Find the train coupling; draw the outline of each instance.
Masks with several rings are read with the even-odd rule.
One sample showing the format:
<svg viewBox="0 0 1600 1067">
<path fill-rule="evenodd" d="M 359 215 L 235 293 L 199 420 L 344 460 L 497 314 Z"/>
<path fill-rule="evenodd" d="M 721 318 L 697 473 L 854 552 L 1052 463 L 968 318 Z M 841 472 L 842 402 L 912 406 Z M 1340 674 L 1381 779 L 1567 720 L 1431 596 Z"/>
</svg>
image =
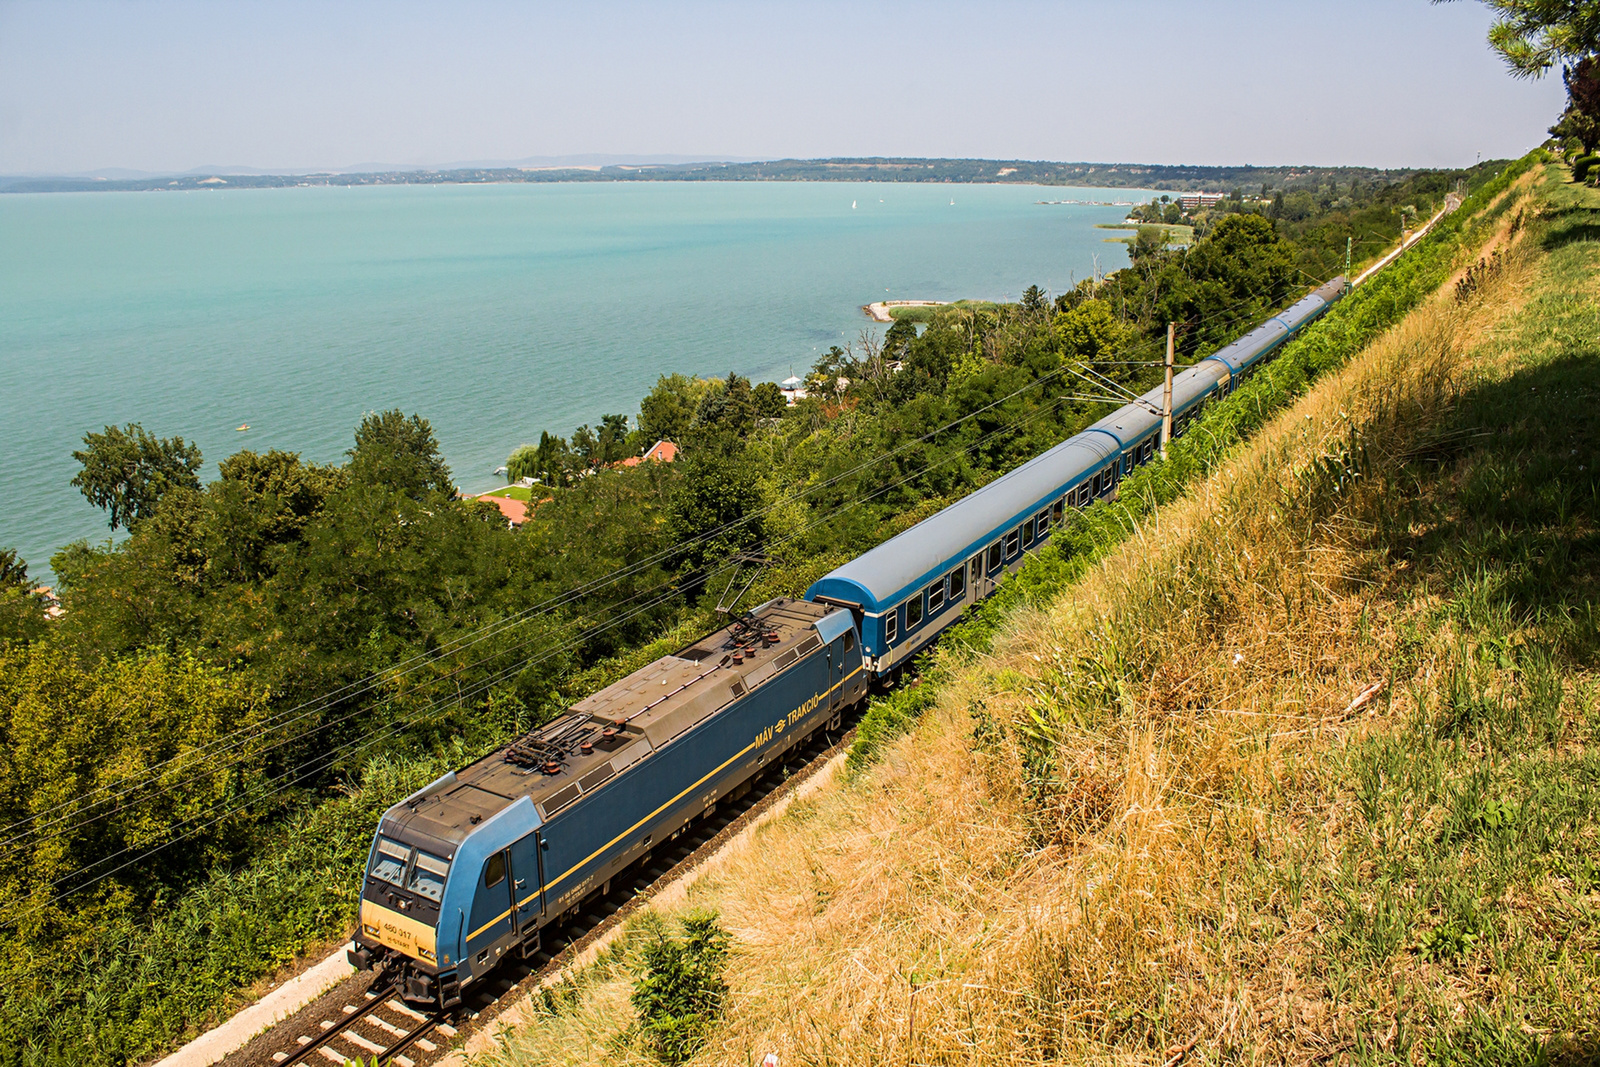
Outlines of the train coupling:
<svg viewBox="0 0 1600 1067">
<path fill-rule="evenodd" d="M 363 972 L 372 970 L 375 964 L 381 962 L 381 958 L 368 946 L 357 944 L 347 951 L 347 959 L 352 966 Z"/>
<path fill-rule="evenodd" d="M 415 1004 L 426 1004 L 447 1010 L 458 1006 L 461 1002 L 460 984 L 453 972 L 438 976 L 414 972 L 407 972 L 401 984 L 402 999 Z"/>
</svg>

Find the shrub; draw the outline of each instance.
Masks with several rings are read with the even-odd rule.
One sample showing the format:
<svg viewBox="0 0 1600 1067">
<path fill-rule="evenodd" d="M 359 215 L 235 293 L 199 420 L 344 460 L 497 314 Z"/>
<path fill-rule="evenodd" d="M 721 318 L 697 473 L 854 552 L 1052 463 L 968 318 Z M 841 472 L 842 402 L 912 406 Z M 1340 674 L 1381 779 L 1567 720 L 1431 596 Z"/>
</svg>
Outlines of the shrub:
<svg viewBox="0 0 1600 1067">
<path fill-rule="evenodd" d="M 722 1013 L 728 989 L 725 976 L 730 937 L 720 926 L 716 912 L 696 911 L 681 918 L 682 939 L 670 938 L 663 929 L 642 951 L 647 972 L 636 981 L 631 1000 L 639 1015 L 642 1035 L 651 1052 L 665 1064 L 682 1064 L 702 1046 L 711 1025 Z"/>
<path fill-rule="evenodd" d="M 1585 181 L 1594 165 L 1600 162 L 1600 155 L 1592 154 L 1587 154 L 1578 157 L 1573 163 L 1572 168 L 1574 182 L 1581 182 Z"/>
</svg>

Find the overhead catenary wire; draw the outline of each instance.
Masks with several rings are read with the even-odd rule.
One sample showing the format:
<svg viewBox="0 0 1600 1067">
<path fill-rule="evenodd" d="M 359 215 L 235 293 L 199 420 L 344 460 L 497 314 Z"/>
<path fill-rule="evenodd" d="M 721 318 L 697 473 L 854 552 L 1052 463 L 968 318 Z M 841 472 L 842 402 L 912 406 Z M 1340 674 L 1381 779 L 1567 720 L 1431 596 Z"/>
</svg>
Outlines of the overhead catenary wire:
<svg viewBox="0 0 1600 1067">
<path fill-rule="evenodd" d="M 0 920 L 13 925 L 148 858 L 161 853 L 250 806 L 278 796 L 311 777 L 329 769 L 340 759 L 366 750 L 381 741 L 438 717 L 420 714 L 404 722 L 386 724 L 368 733 L 358 745 L 341 747 L 291 771 L 286 771 L 272 782 L 278 787 L 242 799 L 228 798 L 176 825 L 180 828 L 190 824 L 187 830 L 152 848 L 142 849 L 130 845 L 50 883 L 51 889 L 123 856 L 131 857 L 119 865 L 76 884 L 35 905 L 17 916 Z M 966 446 L 945 455 L 903 478 L 841 505 L 780 540 L 779 544 L 795 539 L 848 511 L 964 456 L 967 450 L 1007 431 L 1019 428 L 1054 411 L 1060 404 L 1059 400 L 994 430 Z M 459 706 L 516 671 L 526 668 L 527 660 L 503 670 L 497 678 L 481 680 L 464 693 L 454 694 L 435 702 L 433 709 Z M 656 601 L 634 611 L 634 616 L 676 595 L 677 590 L 670 591 Z M 599 632 L 624 622 L 629 616 L 597 626 L 593 632 Z M 231 807 L 196 825 L 193 821 L 216 812 L 218 807 L 232 803 Z M 742 564 L 737 563 L 707 575 L 708 580 Z M 554 649 L 548 655 L 557 654 L 565 649 Z"/>
<path fill-rule="evenodd" d="M 248 734 L 269 732 L 311 717 L 335 703 L 362 695 L 381 683 L 395 681 L 496 635 L 531 618 L 577 600 L 589 592 L 611 585 L 673 555 L 770 514 L 776 508 L 801 499 L 896 456 L 1056 378 L 1071 367 L 1064 366 L 1039 377 L 996 400 L 830 478 L 781 499 L 763 508 L 595 579 L 523 611 L 455 639 L 430 656 L 419 654 L 397 665 L 408 669 L 397 672 L 393 668 L 368 675 L 366 687 L 350 693 L 352 683 L 326 696 L 296 706 L 263 721 L 251 723 L 195 749 L 186 750 L 149 769 L 142 780 L 107 783 L 53 807 L 55 811 L 70 807 L 76 809 L 40 823 L 53 809 L 43 809 L 4 828 L 35 827 L 0 841 L 0 848 L 12 845 L 95 807 L 124 799 L 159 783 L 175 762 L 190 761 L 178 773 L 196 770 L 213 761 L 218 751 L 228 751 L 223 742 Z M 363 711 L 358 708 L 338 720 L 320 721 L 302 733 L 279 740 L 265 750 L 252 749 L 241 755 L 253 757 L 338 725 Z M 529 644 L 525 640 L 509 649 L 499 649 L 490 657 L 459 667 L 440 677 L 427 680 L 433 685 Z M 1247 315 L 1213 316 L 1196 322 L 1232 321 Z M 119 784 L 127 788 L 100 801 L 94 798 Z M 112 815 L 130 805 L 103 810 L 97 818 Z M 174 788 L 192 782 L 209 770 L 167 787 Z M 1231 307 L 1255 301 L 1258 297 L 1254 294 Z M 655 591 L 646 589 L 622 604 Z M 1130 347 L 1136 350 L 1153 342 L 1139 342 Z M 1119 361 L 1129 366 L 1144 361 Z"/>
</svg>

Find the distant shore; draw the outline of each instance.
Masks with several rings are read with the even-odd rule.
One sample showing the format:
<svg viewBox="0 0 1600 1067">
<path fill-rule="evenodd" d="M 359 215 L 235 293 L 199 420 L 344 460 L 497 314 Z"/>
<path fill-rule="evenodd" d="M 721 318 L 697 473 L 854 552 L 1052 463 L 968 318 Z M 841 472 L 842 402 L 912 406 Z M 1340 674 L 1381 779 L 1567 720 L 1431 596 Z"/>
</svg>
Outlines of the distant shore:
<svg viewBox="0 0 1600 1067">
<path fill-rule="evenodd" d="M 876 322 L 889 323 L 894 321 L 891 309 L 910 307 L 929 307 L 946 306 L 949 302 L 942 301 L 920 300 L 895 300 L 876 302 L 863 306 L 862 310 Z"/>
</svg>

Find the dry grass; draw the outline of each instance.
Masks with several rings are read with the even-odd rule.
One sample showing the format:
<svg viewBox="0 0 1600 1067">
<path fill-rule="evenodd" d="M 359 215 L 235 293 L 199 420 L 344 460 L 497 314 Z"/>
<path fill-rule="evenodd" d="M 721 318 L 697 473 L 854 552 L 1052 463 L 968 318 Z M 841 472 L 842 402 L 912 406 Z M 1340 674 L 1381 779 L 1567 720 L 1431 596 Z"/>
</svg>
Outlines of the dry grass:
<svg viewBox="0 0 1600 1067">
<path fill-rule="evenodd" d="M 1544 947 L 1512 935 L 1591 920 L 1600 895 L 1558 874 L 1512 878 L 1486 925 L 1459 928 L 1430 885 L 1482 867 L 1489 847 L 1439 835 L 1452 818 L 1448 787 L 1484 759 L 1511 765 L 1529 755 L 1468 732 L 1454 743 L 1436 729 L 1444 689 L 1478 669 L 1486 693 L 1514 702 L 1528 670 L 1484 668 L 1486 630 L 1467 621 L 1428 559 L 1396 546 L 1422 544 L 1466 476 L 1460 458 L 1477 439 L 1457 424 L 1464 393 L 1513 374 L 1526 354 L 1524 305 L 1544 270 L 1530 243 L 1505 241 L 1504 267 L 1467 306 L 1441 296 L 1302 399 L 1186 499 L 1169 508 L 1048 610 L 1018 615 L 989 657 L 956 674 L 919 728 L 851 786 L 812 798 L 761 831 L 746 852 L 691 888 L 689 904 L 717 907 L 735 940 L 730 1014 L 695 1063 L 757 1063 L 770 1050 L 785 1064 L 1388 1062 L 1444 1060 L 1462 1049 L 1522 1055 L 1514 1030 L 1582 1031 L 1570 1016 L 1596 1004 L 1592 964 L 1547 968 L 1547 987 L 1535 989 Z M 631 1062 L 642 1057 L 625 1040 L 630 949 L 626 947 L 495 1057 L 508 1063 Z M 1434 762 L 1384 763 L 1417 742 L 1405 723 L 1428 722 Z M 1538 634 L 1509 616 L 1496 639 L 1532 649 Z M 1410 885 L 1385 865 L 1413 853 L 1426 868 Z M 1438 789 L 1390 787 L 1419 768 L 1439 779 Z M 1513 1021 L 1469 1040 L 1479 1019 Z M 1557 688 L 1582 688 L 1582 672 L 1567 671 Z M 1438 513 L 1408 506 L 1437 497 Z"/>
</svg>

